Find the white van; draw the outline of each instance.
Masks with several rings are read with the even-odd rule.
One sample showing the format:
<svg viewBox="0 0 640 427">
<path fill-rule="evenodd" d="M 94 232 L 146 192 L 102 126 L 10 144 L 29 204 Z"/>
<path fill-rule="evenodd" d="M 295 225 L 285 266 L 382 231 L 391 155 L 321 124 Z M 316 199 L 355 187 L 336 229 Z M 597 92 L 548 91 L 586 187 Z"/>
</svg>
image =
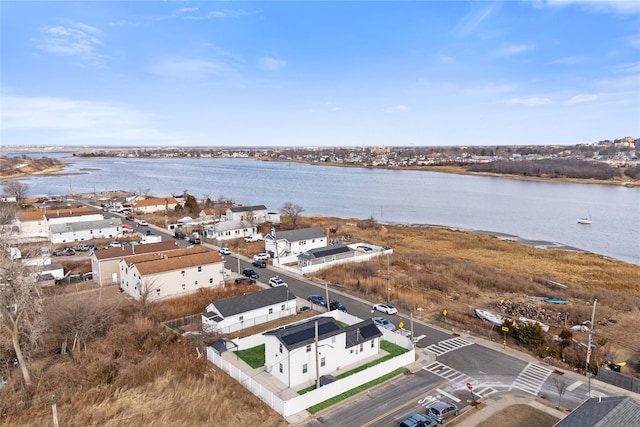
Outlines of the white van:
<svg viewBox="0 0 640 427">
<path fill-rule="evenodd" d="M 258 234 L 253 234 L 246 237 L 245 238 L 245 242 L 249 243 L 250 242 L 255 242 L 263 240 L 263 235 L 260 233 L 256 233 Z"/>
</svg>

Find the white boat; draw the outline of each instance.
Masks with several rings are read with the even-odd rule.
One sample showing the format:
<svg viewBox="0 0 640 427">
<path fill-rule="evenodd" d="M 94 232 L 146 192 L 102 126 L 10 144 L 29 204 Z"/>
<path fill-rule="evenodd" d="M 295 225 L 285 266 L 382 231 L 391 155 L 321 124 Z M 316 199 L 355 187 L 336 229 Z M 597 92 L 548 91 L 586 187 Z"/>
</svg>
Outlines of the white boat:
<svg viewBox="0 0 640 427">
<path fill-rule="evenodd" d="M 520 323 L 534 324 L 538 324 L 544 332 L 548 332 L 550 327 L 549 326 L 549 325 L 543 323 L 536 320 L 531 319 L 523 317 L 520 317 L 519 320 Z"/>
<path fill-rule="evenodd" d="M 585 224 L 587 225 L 592 223 L 590 212 L 589 213 L 588 217 L 579 218 L 577 221 L 579 224 Z"/>
<path fill-rule="evenodd" d="M 475 316 L 479 318 L 487 321 L 496 326 L 502 326 L 505 320 L 504 316 L 485 310 L 478 309 L 474 309 Z"/>
</svg>

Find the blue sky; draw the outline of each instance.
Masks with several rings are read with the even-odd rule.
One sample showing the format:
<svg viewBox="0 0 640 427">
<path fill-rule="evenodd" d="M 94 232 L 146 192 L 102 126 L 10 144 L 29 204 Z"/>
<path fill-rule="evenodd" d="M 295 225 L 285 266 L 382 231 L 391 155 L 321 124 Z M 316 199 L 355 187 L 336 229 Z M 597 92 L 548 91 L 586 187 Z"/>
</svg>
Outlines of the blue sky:
<svg viewBox="0 0 640 427">
<path fill-rule="evenodd" d="M 630 136 L 640 137 L 640 1 L 541 0 L 537 1 L 294 1 L 201 1 L 98 1 L 70 2 L 1 1 L 1 145 L 193 146 L 414 146 L 447 145 L 559 144 L 587 143 Z"/>
</svg>

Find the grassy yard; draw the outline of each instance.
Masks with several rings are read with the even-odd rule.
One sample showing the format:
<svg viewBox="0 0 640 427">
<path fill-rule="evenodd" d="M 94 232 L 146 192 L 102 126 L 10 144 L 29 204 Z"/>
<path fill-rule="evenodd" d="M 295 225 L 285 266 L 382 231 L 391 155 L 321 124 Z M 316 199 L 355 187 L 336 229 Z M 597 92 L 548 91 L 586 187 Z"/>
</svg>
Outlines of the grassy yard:
<svg viewBox="0 0 640 427">
<path fill-rule="evenodd" d="M 265 362 L 265 345 L 263 344 L 261 345 L 244 350 L 239 350 L 235 352 L 238 357 L 244 361 L 251 367 L 255 369 L 264 366 Z"/>
</svg>

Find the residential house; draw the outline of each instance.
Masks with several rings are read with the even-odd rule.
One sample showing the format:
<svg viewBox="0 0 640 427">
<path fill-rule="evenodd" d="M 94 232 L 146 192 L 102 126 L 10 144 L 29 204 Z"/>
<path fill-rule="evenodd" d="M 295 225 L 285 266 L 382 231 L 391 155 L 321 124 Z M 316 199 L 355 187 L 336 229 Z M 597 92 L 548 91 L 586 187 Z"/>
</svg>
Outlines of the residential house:
<svg viewBox="0 0 640 427">
<path fill-rule="evenodd" d="M 356 251 L 346 245 L 330 245 L 330 246 L 312 249 L 298 255 L 298 268 L 303 269 L 306 267 L 311 266 L 333 263 L 337 261 L 353 258 L 356 254 Z"/>
<path fill-rule="evenodd" d="M 223 221 L 204 226 L 206 237 L 210 239 L 215 239 L 219 241 L 246 237 L 250 235 L 258 233 L 258 227 L 254 225 L 250 225 L 242 221 Z"/>
<path fill-rule="evenodd" d="M 6 194 L 2 195 L 1 193 L 0 196 L 0 203 L 15 203 L 17 202 L 17 198 L 16 195 Z"/>
<path fill-rule="evenodd" d="M 198 217 L 200 221 L 213 221 L 217 218 L 216 217 L 214 209 L 210 208 L 206 208 L 201 210 Z"/>
<path fill-rule="evenodd" d="M 587 399 L 579 406 L 572 411 L 564 418 L 555 424 L 554 427 L 609 427 L 632 426 L 640 426 L 640 403 L 628 396 L 612 396 L 610 397 L 596 397 Z"/>
<path fill-rule="evenodd" d="M 35 211 L 20 211 L 17 215 L 16 224 L 18 228 L 18 235 L 22 238 L 49 238 L 49 233 L 48 224 L 45 217 L 45 213 L 40 210 Z"/>
<path fill-rule="evenodd" d="M 104 218 L 103 212 L 92 208 L 83 207 L 83 208 L 52 209 L 44 212 L 48 226 L 55 224 L 63 224 L 67 223 L 91 221 L 103 220 Z"/>
<path fill-rule="evenodd" d="M 263 205 L 255 205 L 253 206 L 239 206 L 228 208 L 225 214 L 224 219 L 227 221 L 232 221 L 244 223 L 247 225 L 255 225 L 267 222 L 268 209 Z"/>
<path fill-rule="evenodd" d="M 150 198 L 142 200 L 136 200 L 132 205 L 134 212 L 139 213 L 148 213 L 159 212 L 174 211 L 177 205 L 178 205 L 178 201 L 173 197 L 166 198 Z"/>
<path fill-rule="evenodd" d="M 333 317 L 317 317 L 312 319 L 264 333 L 265 339 L 265 365 L 270 374 L 289 387 L 293 388 L 312 383 L 321 376 L 333 374 L 337 371 L 356 364 L 379 353 L 381 332 L 371 318 L 344 328 Z M 318 365 L 319 372 L 315 372 Z"/>
<path fill-rule="evenodd" d="M 279 262 L 289 262 L 296 261 L 299 254 L 317 248 L 326 247 L 328 243 L 326 234 L 321 228 L 315 227 L 277 232 L 274 230 L 265 237 L 265 251 L 272 254 L 272 258 L 283 258 Z"/>
<path fill-rule="evenodd" d="M 93 278 L 99 285 L 103 286 L 120 283 L 119 264 L 121 258 L 135 254 L 152 253 L 160 253 L 178 248 L 177 243 L 172 241 L 162 242 L 116 248 L 111 248 L 96 250 L 91 255 L 91 263 Z"/>
<path fill-rule="evenodd" d="M 202 315 L 202 327 L 204 332 L 229 333 L 280 318 L 296 314 L 297 309 L 295 296 L 287 286 L 280 286 L 236 297 L 210 303 Z"/>
<path fill-rule="evenodd" d="M 94 220 L 52 224 L 49 225 L 49 239 L 53 244 L 61 243 L 95 239 L 96 238 L 114 238 L 123 235 L 122 224 L 121 218 L 110 218 L 108 219 Z"/>
<path fill-rule="evenodd" d="M 192 293 L 204 288 L 224 286 L 224 261 L 216 251 L 209 251 L 200 246 L 154 254 L 146 254 L 121 258 L 119 264 L 121 289 L 138 301 L 144 300 L 151 301 Z"/>
</svg>

